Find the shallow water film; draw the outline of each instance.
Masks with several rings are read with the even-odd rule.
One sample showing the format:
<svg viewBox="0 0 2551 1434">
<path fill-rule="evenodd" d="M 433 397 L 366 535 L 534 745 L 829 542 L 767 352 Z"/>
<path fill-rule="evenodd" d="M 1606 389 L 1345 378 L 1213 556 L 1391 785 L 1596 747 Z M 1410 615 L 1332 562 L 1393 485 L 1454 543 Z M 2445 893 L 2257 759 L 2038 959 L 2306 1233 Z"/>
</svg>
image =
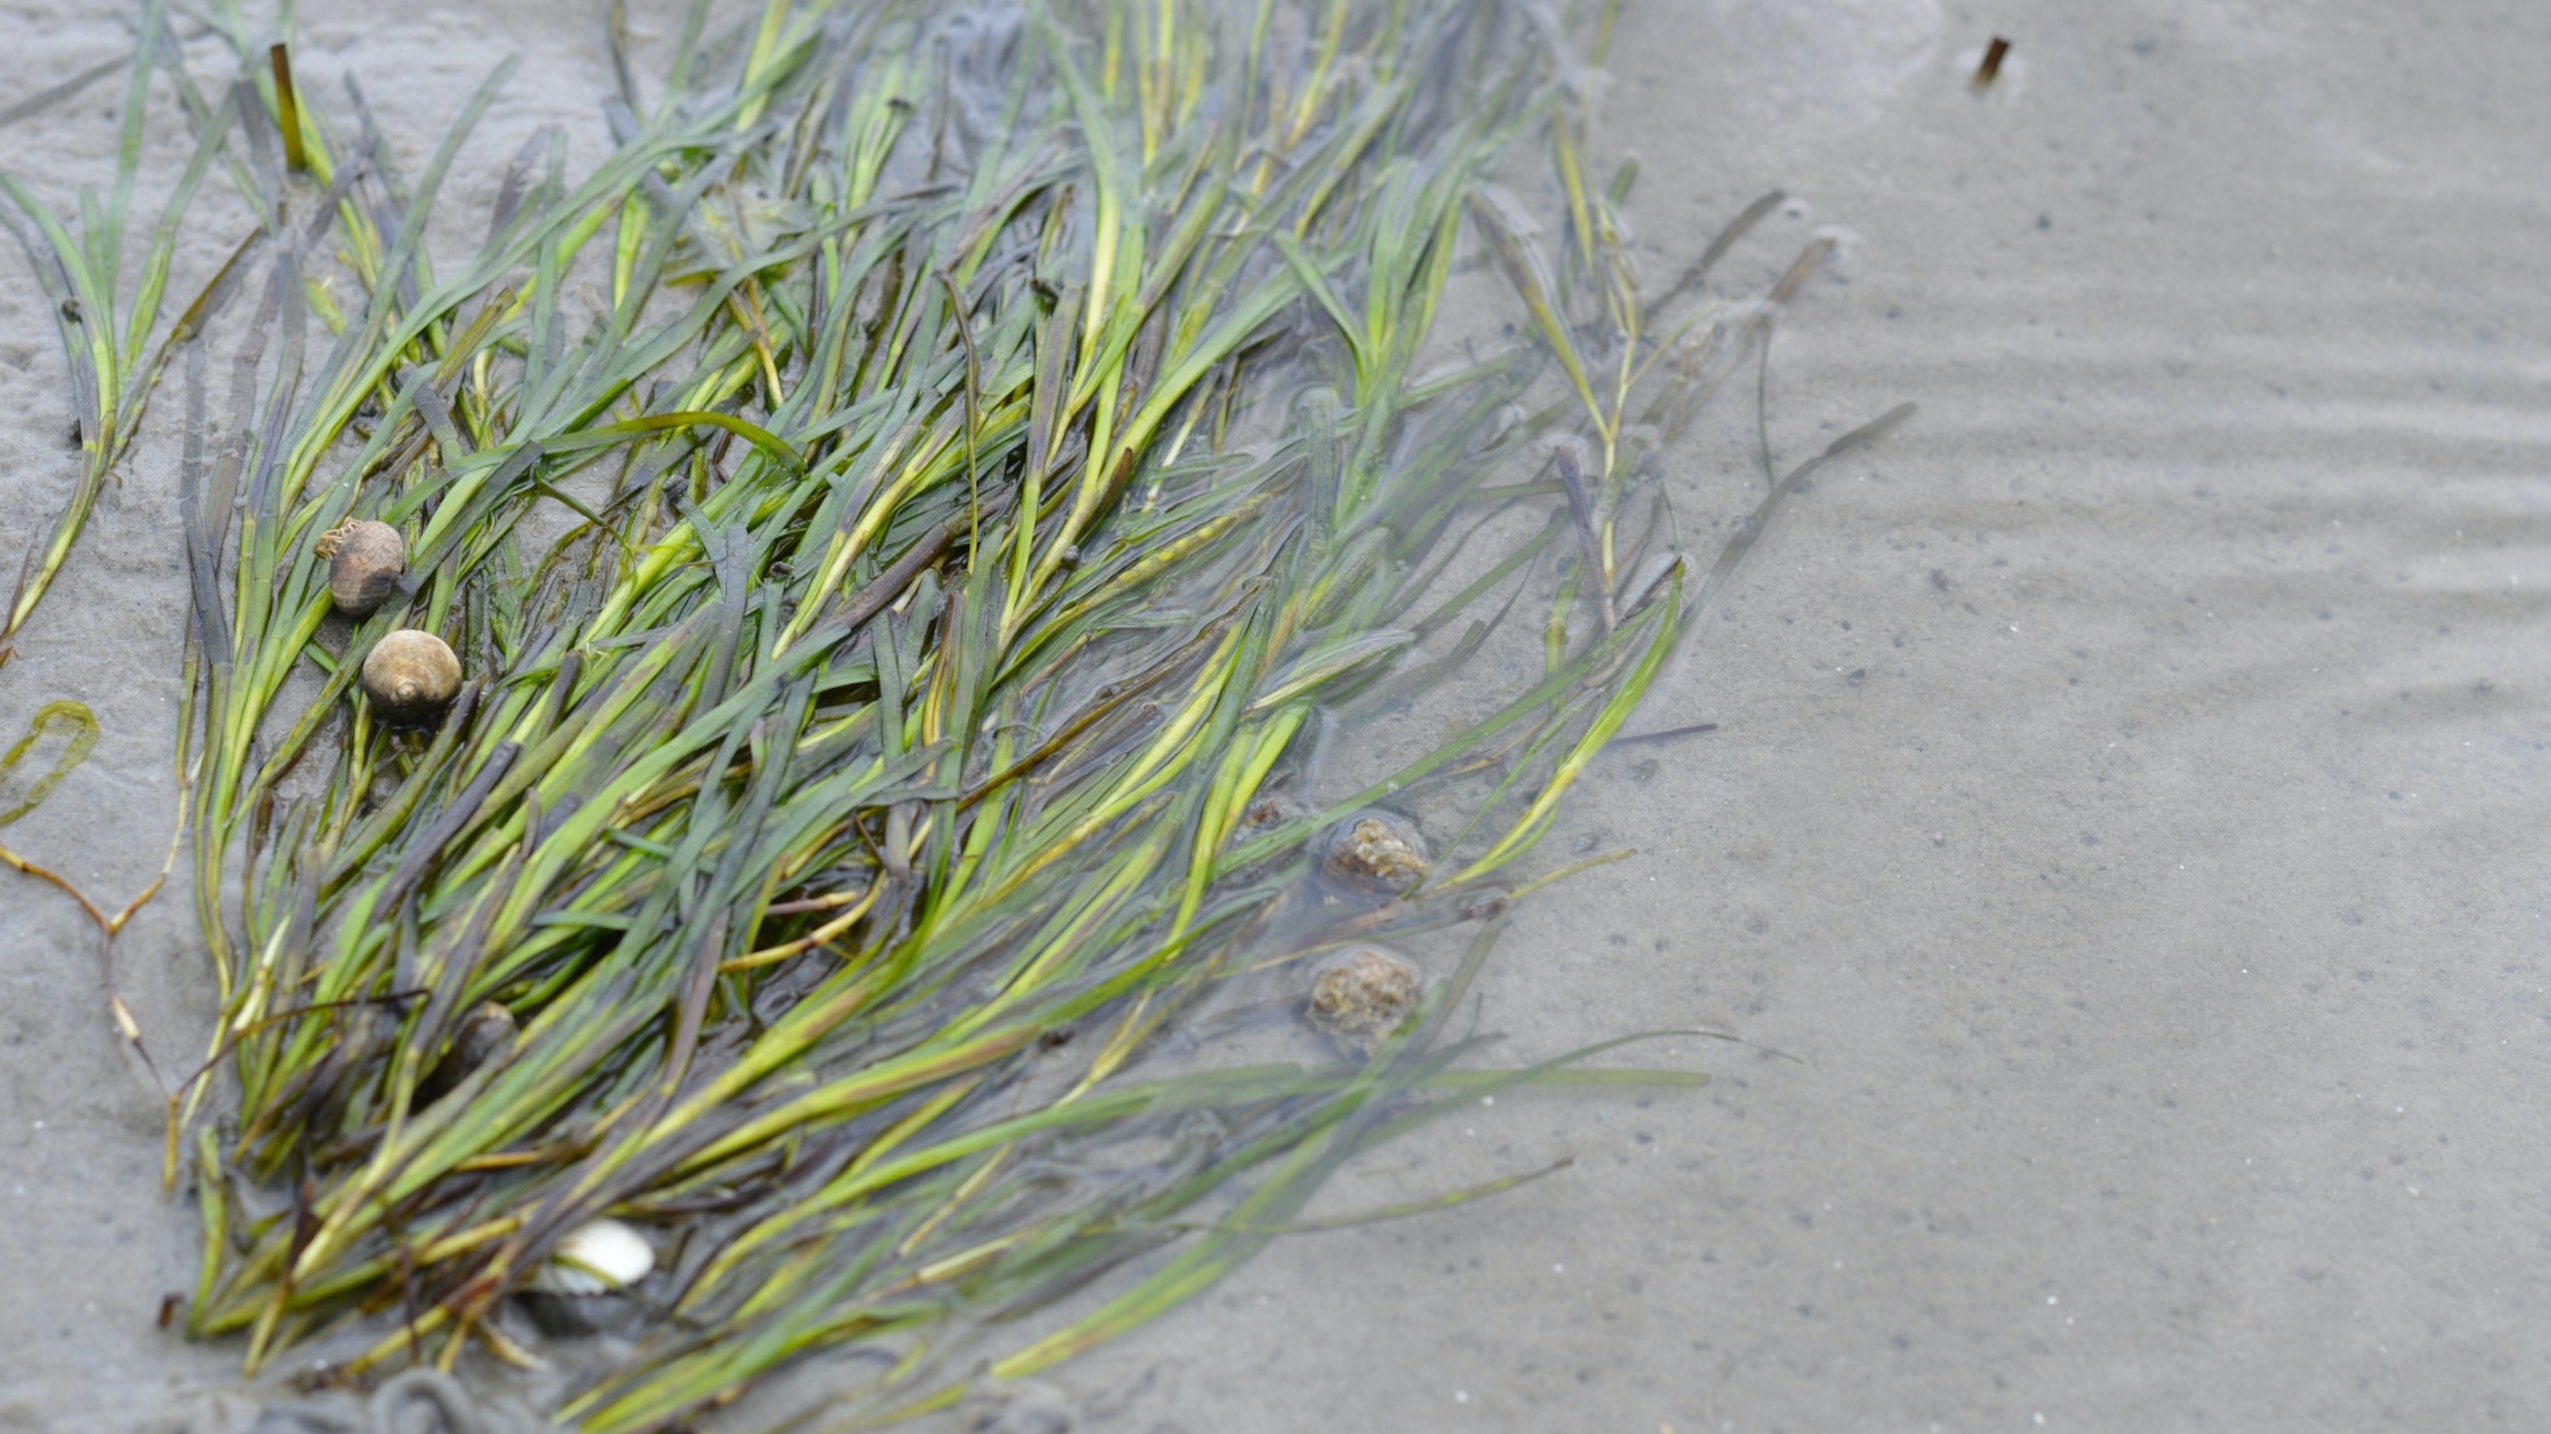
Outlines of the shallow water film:
<svg viewBox="0 0 2551 1434">
<path fill-rule="evenodd" d="M 1261 238 L 1133 184 L 1124 292 L 1182 242 L 1238 257 L 1190 333 L 1089 305 L 1104 205 L 1069 107 L 1127 97 L 1112 134 L 1127 173 L 1212 130 L 1142 17 L 1072 12 L 1087 100 L 1054 70 L 1005 114 L 1036 45 L 985 21 L 908 72 L 802 103 L 767 167 L 687 137 L 605 207 L 577 189 L 659 114 L 679 56 L 707 87 L 753 64 L 755 15 L 690 46 L 679 9 L 631 6 L 626 80 L 594 15 L 313 6 L 292 72 L 341 152 L 385 163 L 334 212 L 270 124 L 211 154 L 174 240 L 164 326 L 218 275 L 268 192 L 307 254 L 287 284 L 254 252 L 110 467 L 66 377 L 62 301 L 17 267 L 0 291 L 0 546 L 42 565 L 66 499 L 95 503 L 0 667 L 0 1418 L 26 1428 L 528 1427 L 573 1398 L 589 1423 L 647 1419 L 716 1397 L 736 1319 L 834 1353 L 790 1363 L 710 1422 L 757 1428 L 803 1408 L 886 1411 L 963 1383 L 922 1428 L 2518 1427 L 2548 1418 L 2551 1295 L 2530 1252 L 2551 1233 L 2533 1174 L 2544 1068 L 2545 197 L 2529 160 L 2551 120 L 2528 84 L 2546 22 L 2457 5 L 2413 33 L 2385 10 L 2269 15 L 2171 3 L 1983 22 L 1930 5 L 1636 4 L 1432 62 L 1565 57 L 1447 112 L 1410 97 L 1368 164 L 1335 166 L 1341 214 L 1451 213 L 1443 300 L 1422 353 L 1389 353 L 1367 277 L 1390 258 L 1350 224 Z M 21 4 L 0 62 L 9 172 L 76 235 L 124 144 L 124 84 L 140 14 Z M 1611 452 L 1528 299 L 1537 281 L 1598 400 L 1613 349 L 1586 255 L 1617 252 L 1648 298 L 1719 314 L 1783 294 L 1711 408 L 1623 424 Z M 259 479 L 266 435 L 299 433 L 440 142 L 511 53 L 417 236 L 440 279 L 524 241 L 392 367 L 347 431 Z M 271 76 L 257 33 L 176 16 L 202 115 L 163 69 L 146 90 L 123 266 L 138 280 L 160 206 L 236 76 Z M 365 712 L 307 647 L 358 654 L 366 633 L 433 625 L 473 679 L 462 721 L 409 736 Z M 328 617 L 322 496 L 348 472 L 405 529 L 412 616 Z M 984 238 L 985 268 L 887 272 L 893 245 L 798 291 L 743 257 L 837 216 Z M 1324 1032 L 1302 1018 L 1358 942 L 1393 946 L 1440 1004 L 1423 1035 L 1453 1066 L 1395 1065 L 1389 1016 Z M 1731 538 L 1751 546 L 1645 676 L 1591 664 L 1478 749 L 1398 791 L 1383 784 L 1600 651 L 1643 654 L 1678 590 L 1687 602 Z M 970 1380 L 1208 1250 L 1194 1299 L 1071 1360 Z M 1414 822 L 1428 874 L 1404 901 L 1312 869 L 1360 811 Z M 635 1297 L 515 1294 L 606 1215 L 649 1242 Z M 771 1054 L 897 934 L 919 978 L 861 1020 L 813 1031 L 812 1064 Z M 1652 1084 L 1463 1086 L 1636 1031 L 1713 1030 L 1598 1055 Z M 1173 456 L 1179 401 L 1120 476 L 1092 459 L 1177 382 L 1230 394 Z M 1807 474 L 1773 522 L 1750 521 L 1774 477 L 1908 398 L 1914 421 Z M 215 650 L 285 656 L 267 715 L 205 699 Z M 381 1346 L 385 1374 L 452 1349 L 456 1381 L 294 1389 Z M 618 618 L 612 584 L 686 530 L 665 586 L 633 593 L 619 645 L 549 631 Z M 1446 386 L 1362 448 L 1359 374 Z M 831 570 L 904 432 L 910 506 Z M 538 375 L 645 374 L 595 407 L 541 417 Z M 1359 535 L 1357 502 L 1491 491 L 1442 523 L 1413 509 Z M 1316 62 L 1323 7 L 1272 7 L 1266 42 Z M 1111 375 L 1036 426 L 1038 364 Z M 1476 196 L 1424 192 L 1446 145 L 1483 145 Z M 1702 280 L 1676 282 L 1758 196 L 1784 198 Z M 1179 367 L 1261 300 L 1277 339 Z M 936 403 L 822 429 L 907 373 Z M 962 220 L 977 169 L 1019 181 L 997 223 Z M 173 1195 L 161 1191 L 167 1101 L 193 1088 Z M 1388 108 L 1350 27 L 1339 95 Z M 1145 984 L 1146 952 L 1223 967 L 1194 986 Z M 1198 554 L 1180 596 L 1140 589 L 1159 553 Z M 700 210 L 716 224 L 648 244 L 648 217 Z M 205 1167 L 229 1171 L 208 1271 Z M 242 611 L 243 565 L 271 564 L 266 611 Z M 1106 807 L 1124 825 L 1031 862 Z M 1353 1094 L 1330 1075 L 1380 1064 L 1398 1084 Z M 824 313 L 848 336 L 821 405 Z"/>
</svg>

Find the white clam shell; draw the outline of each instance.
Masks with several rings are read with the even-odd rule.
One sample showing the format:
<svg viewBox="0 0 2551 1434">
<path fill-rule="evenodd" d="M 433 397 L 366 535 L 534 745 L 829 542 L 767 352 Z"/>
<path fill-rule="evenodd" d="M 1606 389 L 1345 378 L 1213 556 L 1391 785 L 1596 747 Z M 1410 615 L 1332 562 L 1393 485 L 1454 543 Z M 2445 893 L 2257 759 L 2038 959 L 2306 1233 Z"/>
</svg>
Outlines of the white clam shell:
<svg viewBox="0 0 2551 1434">
<path fill-rule="evenodd" d="M 628 1223 L 602 1217 L 577 1228 L 561 1239 L 549 1260 L 528 1281 L 531 1289 L 557 1294 L 591 1297 L 620 1290 L 645 1277 L 655 1266 L 655 1252 L 647 1239 Z"/>
</svg>

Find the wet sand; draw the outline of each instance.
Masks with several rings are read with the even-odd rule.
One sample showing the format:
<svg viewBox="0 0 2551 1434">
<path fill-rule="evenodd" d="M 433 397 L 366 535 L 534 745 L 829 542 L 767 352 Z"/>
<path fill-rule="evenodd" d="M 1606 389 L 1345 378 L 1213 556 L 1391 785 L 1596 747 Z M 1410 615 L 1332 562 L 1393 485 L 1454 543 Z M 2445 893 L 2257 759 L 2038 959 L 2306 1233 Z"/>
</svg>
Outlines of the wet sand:
<svg viewBox="0 0 2551 1434">
<path fill-rule="evenodd" d="M 2475 0 L 2405 18 L 2390 7 L 1832 5 L 1648 3 L 1623 19 L 1601 138 L 1644 162 L 1632 213 L 1656 276 L 1670 275 L 1747 199 L 1777 185 L 1797 202 L 1736 253 L 1722 287 L 1758 293 L 1820 224 L 1849 231 L 1841 262 L 1803 294 L 1775 344 L 1767 427 L 1791 461 L 1905 397 L 1924 412 L 1882 449 L 1827 471 L 1760 548 L 1634 727 L 1717 722 L 1718 731 L 1606 755 L 1550 839 L 1550 856 L 1638 848 L 1523 907 L 1481 1013 L 1521 1061 L 1632 1029 L 1706 1024 L 1778 1051 L 1692 1041 L 1636 1057 L 1703 1064 L 1717 1080 L 1697 1096 L 1521 1095 L 1429 1132 L 1342 1175 L 1319 1209 L 1352 1211 L 1575 1157 L 1554 1176 L 1457 1211 L 1286 1241 L 1174 1318 L 1044 1378 L 1009 1410 L 1009 1427 L 1139 1431 L 2528 1428 L 2551 1426 L 2551 1218 L 2539 1177 L 2551 1076 L 2551 635 L 2551 184 L 2542 180 L 2551 14 Z M 0 1428 L 135 1429 L 231 1376 L 232 1358 L 152 1331 L 159 1295 L 190 1281 L 191 1211 L 157 1196 L 157 1113 L 111 1038 L 86 919 L 54 895 L 0 872 L 0 1190 L 16 1240 L 0 1272 Z M 0 740 L 57 696 L 89 701 L 107 731 L 95 758 L 5 840 L 118 902 L 156 871 L 167 841 L 178 590 L 164 438 L 151 442 L 0 680 Z M 539 57 L 491 122 L 492 153 L 553 117 L 589 146 L 605 78 L 588 19 L 387 21 L 313 4 L 311 47 L 426 134 L 507 48 Z M 71 475 L 57 345 L 15 267 L 0 296 L 0 551 L 17 552 Z M 198 1048 L 207 1005 L 185 892 L 171 891 L 117 945 L 118 972 L 165 1065 Z M 119 51 L 126 32 L 61 3 L 13 10 L 0 104 Z M 105 172 L 114 81 L 7 136 L 12 170 L 53 184 Z M 1692 452 L 1685 511 L 1729 513 L 1750 459 L 1724 437 Z M 1965 79 L 1994 26 L 2016 42 L 1998 87 L 1978 96 Z"/>
</svg>

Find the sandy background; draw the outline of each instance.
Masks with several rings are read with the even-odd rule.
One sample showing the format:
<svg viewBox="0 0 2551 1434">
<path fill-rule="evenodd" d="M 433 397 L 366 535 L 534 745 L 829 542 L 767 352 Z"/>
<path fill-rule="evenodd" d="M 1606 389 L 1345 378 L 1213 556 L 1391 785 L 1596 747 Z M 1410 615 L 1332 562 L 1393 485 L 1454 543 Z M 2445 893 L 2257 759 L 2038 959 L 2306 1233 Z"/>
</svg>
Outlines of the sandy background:
<svg viewBox="0 0 2551 1434">
<path fill-rule="evenodd" d="M 1622 23 L 1603 140 L 1645 162 L 1634 215 L 1663 277 L 1766 187 L 1797 198 L 1727 271 L 1731 288 L 1760 288 L 1818 224 L 1855 236 L 1777 339 L 1769 425 L 1794 457 L 1904 397 L 1924 413 L 1881 451 L 1828 473 L 1763 547 L 1641 719 L 1719 732 L 1604 758 L 1552 843 L 1641 849 L 1525 908 L 1486 1006 L 1520 1059 L 1635 1027 L 1706 1022 L 1799 1057 L 1693 1044 L 1719 1081 L 1696 1097 L 1504 1099 L 1340 1179 L 1343 1209 L 1576 1156 L 1569 1171 L 1443 1216 L 1287 1241 L 1178 1317 L 1046 1379 L 1002 1415 L 1011 1430 L 2106 1430 L 2551 1428 L 2551 923 L 2551 179 L 2551 11 L 2534 4 L 1974 4 L 1647 0 Z M 160 1294 L 189 1282 L 192 1214 L 156 1196 L 156 1113 L 108 1034 L 93 941 L 67 903 L 10 875 L 0 911 L 0 1428 L 135 1429 L 200 1403 L 232 1364 L 150 1330 Z M 164 421 L 0 680 L 0 742 L 58 696 L 90 702 L 107 730 L 95 758 L 6 840 L 118 902 L 156 871 L 168 834 L 178 581 Z M 593 156 L 604 70 L 586 7 L 307 5 L 304 72 L 356 71 L 387 118 L 429 135 L 502 52 L 533 57 L 487 132 L 492 154 L 557 121 Z M 19 552 L 73 475 L 57 346 L 14 256 L 0 272 L 0 552 Z M 71 0 L 0 0 L 0 107 L 129 46 L 128 32 Z M 203 1003 L 189 906 L 172 891 L 118 945 L 120 981 L 181 1063 Z M 115 82 L 0 134 L 5 163 L 53 196 L 106 168 Z M 1994 93 L 1963 82 L 1995 31 L 2017 45 Z M 1702 449 L 1688 479 L 1696 506 L 1742 482 Z"/>
</svg>

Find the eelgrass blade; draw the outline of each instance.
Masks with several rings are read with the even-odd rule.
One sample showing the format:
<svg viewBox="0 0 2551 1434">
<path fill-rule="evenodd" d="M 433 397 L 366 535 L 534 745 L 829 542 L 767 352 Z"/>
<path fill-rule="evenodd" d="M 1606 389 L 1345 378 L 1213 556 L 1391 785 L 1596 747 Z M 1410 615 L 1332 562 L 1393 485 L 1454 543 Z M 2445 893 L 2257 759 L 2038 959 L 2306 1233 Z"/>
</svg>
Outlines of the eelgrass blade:
<svg viewBox="0 0 2551 1434">
<path fill-rule="evenodd" d="M 167 0 L 151 0 L 144 9 L 119 121 L 116 173 L 103 205 L 84 193 L 78 236 L 15 179 L 0 171 L 0 218 L 14 233 L 51 305 L 70 371 L 81 456 L 81 471 L 47 538 L 27 555 L 0 619 L 0 665 L 63 567 L 104 484 L 128 448 L 171 348 L 191 337 L 227 293 L 228 265 L 190 308 L 169 326 L 161 324 L 164 289 L 178 233 L 211 165 L 227 144 L 227 122 L 218 117 L 201 127 L 192 157 L 165 202 L 127 300 L 124 269 L 127 221 L 139 173 L 150 80 L 167 48 L 174 63 L 175 47 L 166 27 Z M 154 355 L 152 334 L 163 334 Z"/>
</svg>

